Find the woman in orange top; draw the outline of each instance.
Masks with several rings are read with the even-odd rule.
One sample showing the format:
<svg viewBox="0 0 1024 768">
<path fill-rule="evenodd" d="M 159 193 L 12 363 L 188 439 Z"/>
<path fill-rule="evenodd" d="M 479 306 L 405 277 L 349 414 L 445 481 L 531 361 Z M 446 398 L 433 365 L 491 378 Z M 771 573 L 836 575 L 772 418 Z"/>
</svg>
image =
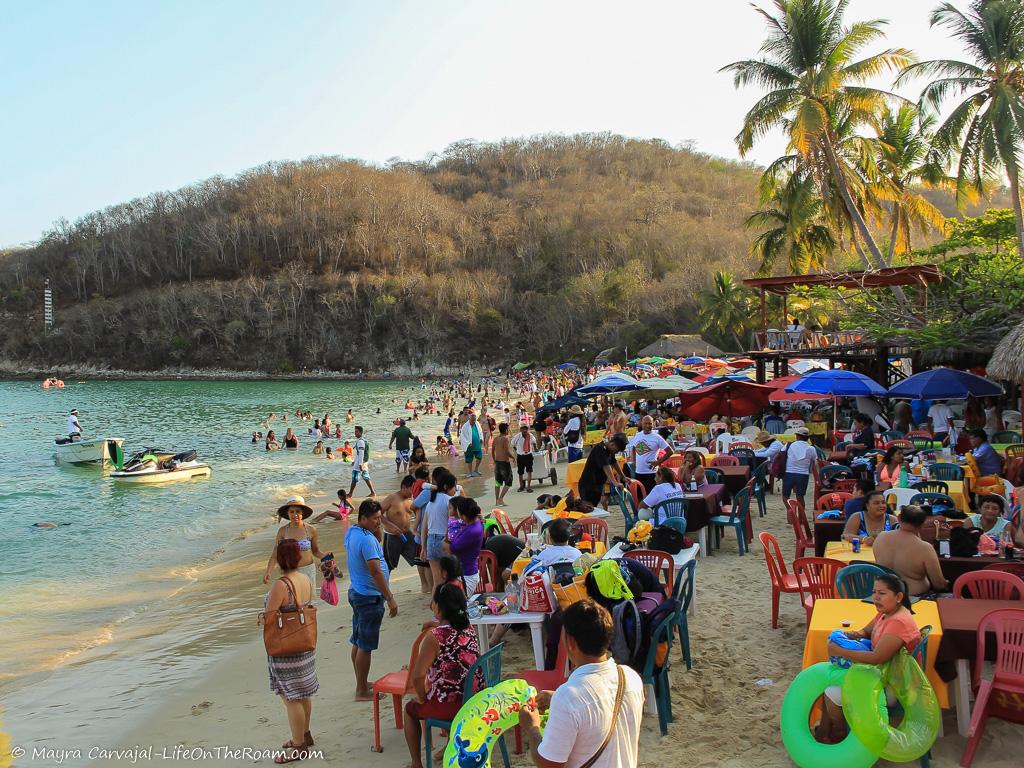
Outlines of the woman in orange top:
<svg viewBox="0 0 1024 768">
<path fill-rule="evenodd" d="M 900 472 L 904 465 L 904 453 L 902 448 L 895 446 L 888 449 L 878 467 L 878 485 L 876 486 L 878 490 L 885 490 L 896 487 L 899 481 Z"/>
<path fill-rule="evenodd" d="M 911 654 L 921 639 L 920 632 L 913 617 L 909 594 L 902 580 L 893 574 L 884 574 L 875 578 L 872 600 L 878 613 L 862 630 L 846 632 L 849 639 L 871 639 L 872 650 L 868 651 L 844 649 L 833 643 L 828 644 L 829 657 L 838 657 L 856 663 L 880 665 L 891 660 L 904 648 Z M 838 686 L 832 686 L 825 690 L 825 712 L 822 719 L 821 728 L 826 732 L 819 735 L 836 744 L 846 737 L 848 729 L 842 713 L 841 690 Z M 887 698 L 890 704 L 895 703 L 887 689 Z"/>
</svg>

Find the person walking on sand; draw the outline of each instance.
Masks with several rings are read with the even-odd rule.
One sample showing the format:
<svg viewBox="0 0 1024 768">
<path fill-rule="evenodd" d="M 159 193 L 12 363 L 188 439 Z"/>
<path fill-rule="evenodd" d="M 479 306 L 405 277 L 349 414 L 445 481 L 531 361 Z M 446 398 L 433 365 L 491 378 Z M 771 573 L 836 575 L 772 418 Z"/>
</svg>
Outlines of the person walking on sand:
<svg viewBox="0 0 1024 768">
<path fill-rule="evenodd" d="M 350 578 L 348 601 L 352 611 L 351 656 L 356 682 L 354 700 L 359 701 L 372 701 L 372 693 L 368 682 L 372 653 L 378 648 L 380 630 L 386 604 L 390 618 L 397 617 L 399 609 L 388 583 L 389 573 L 379 538 L 382 518 L 381 505 L 373 499 L 366 499 L 359 505 L 357 525 L 350 528 L 345 535 L 345 546 Z"/>
<path fill-rule="evenodd" d="M 414 437 L 412 431 L 407 427 L 405 419 L 398 419 L 398 425 L 393 431 L 389 444 L 389 449 L 395 448 L 395 453 L 396 473 L 407 472 L 409 467 L 411 443 Z"/>
<path fill-rule="evenodd" d="M 283 746 L 283 751 L 274 759 L 277 764 L 297 761 L 307 756 L 307 749 L 315 744 L 310 729 L 312 698 L 319 688 L 316 672 L 316 651 L 312 650 L 290 655 L 267 657 L 271 691 L 280 696 L 286 710 L 291 737 Z M 299 567 L 302 552 L 298 542 L 292 538 L 280 539 L 275 547 L 274 556 L 282 575 L 274 584 L 265 599 L 264 612 L 260 617 L 262 622 L 265 614 L 274 611 L 296 611 L 300 607 L 309 606 L 312 601 L 313 585 Z"/>
<path fill-rule="evenodd" d="M 464 458 L 469 470 L 467 477 L 471 478 L 482 475 L 479 470 L 483 455 L 483 443 L 482 432 L 475 412 L 470 412 L 468 419 L 462 426 L 460 430 L 460 443 L 464 454 Z"/>
<path fill-rule="evenodd" d="M 498 435 L 493 438 L 491 446 L 491 455 L 495 470 L 495 484 L 494 493 L 496 506 L 505 506 L 505 497 L 512 484 L 512 468 L 511 464 L 513 454 L 508 434 L 508 423 L 500 423 L 498 427 Z"/>
<path fill-rule="evenodd" d="M 385 561 L 390 572 L 395 572 L 401 559 L 418 568 L 422 594 L 430 594 L 430 589 L 426 574 L 428 569 L 417 564 L 418 546 L 412 511 L 413 488 L 415 484 L 415 477 L 408 475 L 402 479 L 399 490 L 388 495 L 381 501 L 383 534 L 383 549 Z"/>
<path fill-rule="evenodd" d="M 534 458 L 533 453 L 536 447 L 528 425 L 521 425 L 519 434 L 514 437 L 511 442 L 512 447 L 515 451 L 519 485 L 518 492 L 533 493 L 532 484 L 532 475 Z"/>
<path fill-rule="evenodd" d="M 369 472 L 369 445 L 363 436 L 363 428 L 355 425 L 354 432 L 356 439 L 350 490 L 348 496 L 352 496 L 360 479 L 364 481 L 368 488 L 371 496 L 377 496 Z"/>
</svg>

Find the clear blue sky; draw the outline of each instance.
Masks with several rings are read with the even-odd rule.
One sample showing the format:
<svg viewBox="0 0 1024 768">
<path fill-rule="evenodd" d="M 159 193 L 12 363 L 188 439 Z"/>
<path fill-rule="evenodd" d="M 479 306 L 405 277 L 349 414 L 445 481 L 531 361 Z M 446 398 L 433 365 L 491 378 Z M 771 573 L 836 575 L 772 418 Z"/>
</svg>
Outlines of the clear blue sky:
<svg viewBox="0 0 1024 768">
<path fill-rule="evenodd" d="M 96 209 L 219 174 L 230 175 L 268 161 L 337 154 L 384 164 L 389 158 L 420 159 L 462 138 L 489 140 L 547 132 L 608 131 L 694 144 L 701 151 L 736 158 L 732 139 L 758 91 L 735 91 L 728 76 L 716 72 L 726 63 L 753 55 L 763 36 L 762 22 L 745 0 L 610 3 L 597 0 L 413 0 L 372 2 L 188 0 L 70 1 L 24 0 L 5 3 L 0 28 L 0 84 L 2 160 L 0 171 L 0 246 L 34 241 L 59 218 L 73 219 Z M 961 56 L 956 44 L 926 24 L 933 0 L 852 0 L 849 18 L 889 18 L 890 43 L 912 47 L 924 57 Z M 751 159 L 766 163 L 782 150 L 781 138 L 760 146 Z"/>
</svg>

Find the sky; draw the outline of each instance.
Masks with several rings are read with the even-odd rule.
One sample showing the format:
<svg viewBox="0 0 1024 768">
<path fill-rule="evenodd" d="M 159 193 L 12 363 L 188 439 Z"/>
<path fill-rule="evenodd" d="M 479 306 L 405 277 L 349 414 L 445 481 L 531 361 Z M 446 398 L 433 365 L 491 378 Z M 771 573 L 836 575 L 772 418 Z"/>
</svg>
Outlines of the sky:
<svg viewBox="0 0 1024 768">
<path fill-rule="evenodd" d="M 764 36 L 763 21 L 746 0 L 615 1 L 593 0 L 305 0 L 288 3 L 257 0 L 7 1 L 0 13 L 0 246 L 32 243 L 61 218 L 72 220 L 92 211 L 158 191 L 178 188 L 215 175 L 229 176 L 268 162 L 334 154 L 381 164 L 395 158 L 419 161 L 461 139 L 488 141 L 546 133 L 609 132 L 693 145 L 698 151 L 738 159 L 733 139 L 745 113 L 761 94 L 755 87 L 737 91 L 721 66 L 754 55 Z M 963 58 L 959 46 L 941 29 L 929 29 L 928 16 L 938 0 L 851 0 L 847 19 L 888 18 L 888 44 L 909 47 L 922 58 Z M 747 158 L 763 165 L 783 153 L 784 140 L 768 136 Z M 918 85 L 903 92 L 916 99 Z"/>
</svg>

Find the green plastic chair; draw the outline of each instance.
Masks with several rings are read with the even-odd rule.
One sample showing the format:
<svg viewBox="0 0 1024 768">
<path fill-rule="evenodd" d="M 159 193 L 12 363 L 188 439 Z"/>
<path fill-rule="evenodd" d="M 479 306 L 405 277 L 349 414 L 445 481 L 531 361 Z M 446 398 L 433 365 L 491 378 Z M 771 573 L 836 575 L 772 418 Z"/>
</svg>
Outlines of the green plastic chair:
<svg viewBox="0 0 1024 768">
<path fill-rule="evenodd" d="M 668 671 L 671 654 L 671 646 L 678 620 L 677 613 L 668 615 L 653 631 L 647 655 L 643 667 L 642 680 L 645 685 L 653 685 L 661 733 L 666 736 L 668 723 L 673 721 Z M 660 669 L 656 667 L 659 643 L 667 642 L 667 651 L 663 664 Z"/>
<path fill-rule="evenodd" d="M 743 556 L 746 552 L 746 518 L 749 513 L 750 497 L 749 489 L 745 487 L 735 494 L 729 516 L 717 515 L 709 518 L 709 524 L 714 527 L 715 537 L 715 549 L 720 548 L 721 540 L 721 535 L 725 527 L 731 527 L 735 529 L 737 536 L 739 554 Z"/>
<path fill-rule="evenodd" d="M 651 509 L 652 521 L 655 524 L 661 514 L 667 520 L 681 517 L 685 522 L 687 510 L 687 500 L 683 498 L 668 499 L 657 504 Z"/>
<path fill-rule="evenodd" d="M 964 471 L 962 467 L 956 464 L 950 463 L 939 462 L 931 465 L 928 469 L 930 477 L 939 481 L 962 481 L 964 478 Z"/>
<path fill-rule="evenodd" d="M 708 484 L 721 484 L 723 480 L 723 474 L 719 469 L 708 467 L 710 468 L 705 468 L 704 473 L 705 479 Z"/>
<path fill-rule="evenodd" d="M 632 529 L 639 519 L 638 511 L 631 493 L 622 488 L 613 489 L 615 494 L 614 499 L 618 504 L 623 514 L 626 532 Z"/>
<path fill-rule="evenodd" d="M 685 516 L 673 516 L 665 519 L 661 525 L 678 531 L 684 535 L 687 533 L 687 520 Z"/>
<path fill-rule="evenodd" d="M 678 571 L 673 591 L 673 596 L 680 604 L 676 622 L 684 661 L 688 671 L 692 669 L 690 641 L 688 630 L 688 611 L 693 598 L 694 590 L 695 571 L 697 566 L 696 560 L 690 560 Z"/>
<path fill-rule="evenodd" d="M 996 444 L 1012 444 L 1021 442 L 1021 434 L 1013 431 L 1000 431 L 992 435 L 990 442 Z"/>
<path fill-rule="evenodd" d="M 485 687 L 492 687 L 501 681 L 501 674 L 503 643 L 499 643 L 480 656 L 469 669 L 464 683 L 462 703 L 468 701 L 476 693 L 474 683 L 478 670 L 482 673 Z M 428 718 L 424 722 L 425 768 L 432 768 L 433 752 L 431 733 L 433 728 L 437 728 L 450 731 L 452 727 L 452 722 Z M 498 740 L 505 768 L 510 768 L 510 761 L 503 735 Z"/>
<path fill-rule="evenodd" d="M 838 597 L 844 599 L 863 599 L 872 596 L 874 582 L 877 577 L 886 573 L 882 568 L 868 564 L 851 564 L 840 569 L 837 573 L 835 579 L 835 584 Z"/>
<path fill-rule="evenodd" d="M 767 514 L 766 495 L 768 481 L 767 476 L 770 466 L 769 462 L 765 461 L 755 469 L 752 476 L 754 496 L 759 510 L 759 517 L 763 517 Z"/>
</svg>

